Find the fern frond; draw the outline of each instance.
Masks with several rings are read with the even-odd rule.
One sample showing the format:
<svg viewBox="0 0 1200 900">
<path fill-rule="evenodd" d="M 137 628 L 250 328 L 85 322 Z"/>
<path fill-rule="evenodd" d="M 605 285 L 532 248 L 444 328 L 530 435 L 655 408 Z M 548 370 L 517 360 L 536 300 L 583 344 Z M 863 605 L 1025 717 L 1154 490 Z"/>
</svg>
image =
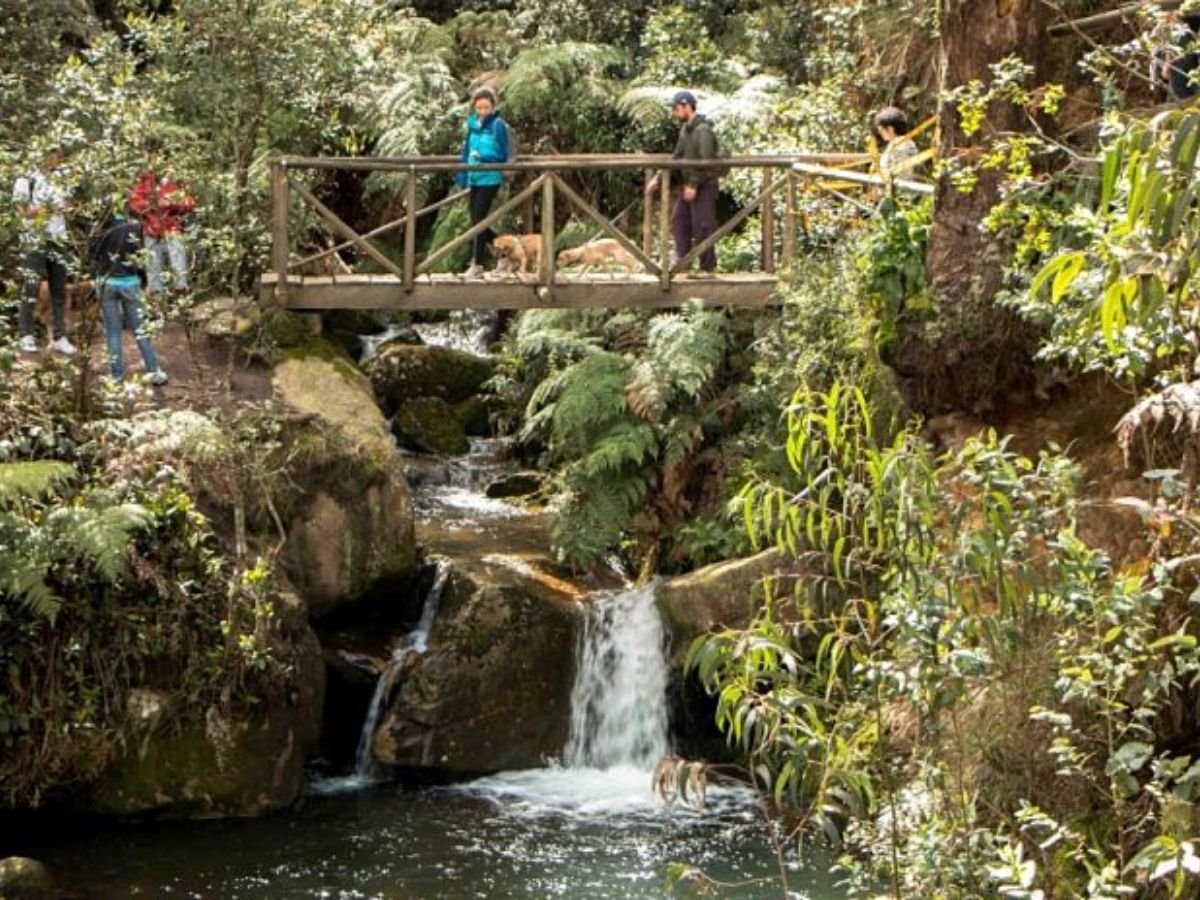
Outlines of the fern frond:
<svg viewBox="0 0 1200 900">
<path fill-rule="evenodd" d="M 29 554 L 27 547 L 19 546 L 14 548 L 0 547 L 0 597 L 10 597 L 25 607 L 37 617 L 53 620 L 61 606 L 61 601 L 50 589 L 46 582 L 46 575 L 49 565 L 45 558 Z"/>
<path fill-rule="evenodd" d="M 150 523 L 151 515 L 145 508 L 134 504 L 126 504 L 97 510 L 84 507 L 77 507 L 57 509 L 47 516 L 44 526 L 53 537 L 56 545 L 56 554 L 61 560 L 81 556 L 93 562 L 101 576 L 111 582 L 125 573 L 128 544 L 132 533 Z"/>
<path fill-rule="evenodd" d="M 591 450 L 579 463 L 580 470 L 589 478 L 599 478 L 618 474 L 630 466 L 641 466 L 654 459 L 660 446 L 655 428 L 645 424 L 631 421 L 624 421 L 616 424 L 597 439 Z"/>
<path fill-rule="evenodd" d="M 74 465 L 57 461 L 33 461 L 29 462 L 10 462 L 0 463 L 0 506 L 22 498 L 38 499 L 69 482 L 77 474 Z"/>
<path fill-rule="evenodd" d="M 617 354 L 600 351 L 579 361 L 565 371 L 561 391 L 555 405 L 551 425 L 551 438 L 558 447 L 586 448 L 598 433 L 608 428 L 616 420 L 628 415 L 629 411 L 625 396 L 625 386 L 629 376 L 629 364 Z"/>
<path fill-rule="evenodd" d="M 585 85 L 591 94 L 599 99 L 613 93 L 615 83 L 608 78 L 608 73 L 625 62 L 624 53 L 610 46 L 566 41 L 552 45 L 535 46 L 521 52 L 510 66 L 503 88 L 505 106 L 514 118 L 519 120 L 527 115 L 532 119 L 543 109 L 561 100 L 565 94 Z"/>
</svg>

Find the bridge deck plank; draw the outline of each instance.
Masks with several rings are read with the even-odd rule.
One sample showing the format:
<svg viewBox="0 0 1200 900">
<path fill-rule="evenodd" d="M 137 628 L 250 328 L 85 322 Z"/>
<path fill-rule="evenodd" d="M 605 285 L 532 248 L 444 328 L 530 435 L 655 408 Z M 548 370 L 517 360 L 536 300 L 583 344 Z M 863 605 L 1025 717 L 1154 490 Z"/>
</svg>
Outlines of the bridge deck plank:
<svg viewBox="0 0 1200 900">
<path fill-rule="evenodd" d="M 532 275 L 523 280 L 467 281 L 454 274 L 419 275 L 411 292 L 405 292 L 400 280 L 392 275 L 356 274 L 326 276 L 288 276 L 286 308 L 300 310 L 349 309 L 498 309 L 565 308 L 672 308 L 698 298 L 707 305 L 766 306 L 779 302 L 776 278 L 764 273 L 730 273 L 703 280 L 676 278 L 665 292 L 656 276 L 645 274 L 606 276 L 557 275 L 553 287 L 541 288 Z M 275 297 L 276 273 L 263 273 L 260 290 L 261 299 L 267 303 Z"/>
</svg>

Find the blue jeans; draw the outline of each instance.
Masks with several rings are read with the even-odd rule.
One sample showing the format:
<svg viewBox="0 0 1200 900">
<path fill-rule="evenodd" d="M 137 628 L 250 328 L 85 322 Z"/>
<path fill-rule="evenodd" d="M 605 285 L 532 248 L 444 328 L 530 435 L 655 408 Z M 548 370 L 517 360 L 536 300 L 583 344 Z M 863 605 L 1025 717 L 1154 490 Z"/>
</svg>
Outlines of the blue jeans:
<svg viewBox="0 0 1200 900">
<path fill-rule="evenodd" d="M 180 235 L 172 235 L 159 238 L 145 237 L 144 246 L 148 256 L 146 269 L 148 278 L 148 290 L 151 295 L 160 294 L 169 287 L 181 291 L 188 290 L 188 254 Z M 169 271 L 171 284 L 167 285 Z"/>
<path fill-rule="evenodd" d="M 141 323 L 141 287 L 137 282 L 114 281 L 106 278 L 101 284 L 100 298 L 111 376 L 118 380 L 123 379 L 125 372 L 122 342 L 122 327 L 124 322 L 134 335 L 148 374 L 157 371 L 159 366 L 155 352 L 147 335 L 143 333 Z"/>
</svg>

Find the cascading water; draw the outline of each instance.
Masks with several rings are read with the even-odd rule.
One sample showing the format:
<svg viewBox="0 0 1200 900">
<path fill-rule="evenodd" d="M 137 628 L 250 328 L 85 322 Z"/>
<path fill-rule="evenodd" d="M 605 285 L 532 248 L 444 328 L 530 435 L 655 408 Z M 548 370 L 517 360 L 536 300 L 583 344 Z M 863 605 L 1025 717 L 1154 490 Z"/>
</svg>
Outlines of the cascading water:
<svg viewBox="0 0 1200 900">
<path fill-rule="evenodd" d="M 667 669 L 665 661 L 663 631 L 652 584 L 595 599 L 585 628 L 572 697 L 572 716 L 570 738 L 565 755 L 567 765 L 574 768 L 606 768 L 629 765 L 643 770 L 652 769 L 668 750 L 668 729 L 666 705 Z"/>
</svg>

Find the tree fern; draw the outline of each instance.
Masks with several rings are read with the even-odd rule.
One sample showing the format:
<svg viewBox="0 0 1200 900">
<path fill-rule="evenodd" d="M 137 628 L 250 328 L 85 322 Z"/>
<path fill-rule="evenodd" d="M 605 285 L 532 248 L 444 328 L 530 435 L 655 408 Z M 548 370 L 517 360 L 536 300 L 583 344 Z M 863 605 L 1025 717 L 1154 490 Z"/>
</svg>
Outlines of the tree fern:
<svg viewBox="0 0 1200 900">
<path fill-rule="evenodd" d="M 45 460 L 41 461 L 0 463 L 0 507 L 23 498 L 39 498 L 64 485 L 76 476 L 76 469 L 70 464 L 56 461 Z"/>
<path fill-rule="evenodd" d="M 550 46 L 536 46 L 525 50 L 516 57 L 509 69 L 503 84 L 504 104 L 514 119 L 535 118 L 545 110 L 556 107 L 562 100 L 563 94 L 583 91 L 597 100 L 605 100 L 614 93 L 615 83 L 609 77 L 609 72 L 625 62 L 624 55 L 613 47 L 570 41 Z"/>
<path fill-rule="evenodd" d="M 619 421 L 610 428 L 595 441 L 590 452 L 579 461 L 578 466 L 580 472 L 587 477 L 600 479 L 621 474 L 623 470 L 645 466 L 657 457 L 659 445 L 658 435 L 654 427 L 635 421 Z"/>
</svg>

